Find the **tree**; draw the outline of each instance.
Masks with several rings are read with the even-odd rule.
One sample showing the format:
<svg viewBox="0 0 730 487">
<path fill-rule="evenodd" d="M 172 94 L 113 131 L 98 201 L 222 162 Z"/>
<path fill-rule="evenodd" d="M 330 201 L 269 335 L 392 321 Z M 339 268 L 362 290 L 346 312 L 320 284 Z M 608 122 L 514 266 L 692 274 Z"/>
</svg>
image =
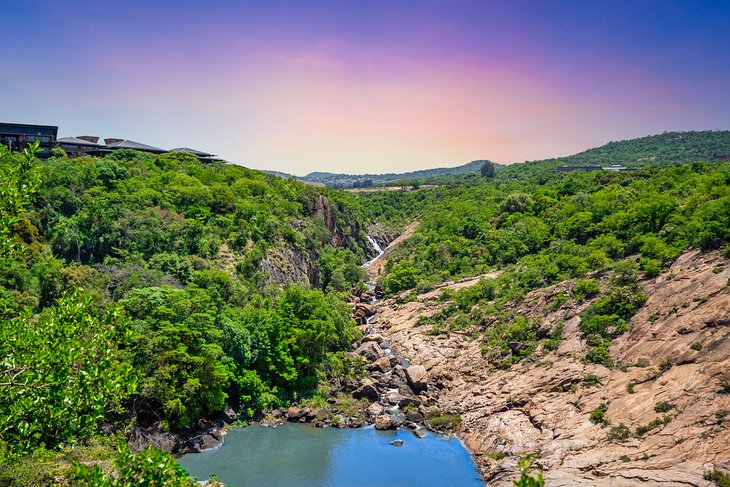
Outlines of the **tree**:
<svg viewBox="0 0 730 487">
<path fill-rule="evenodd" d="M 99 309 L 91 299 L 74 292 L 62 298 L 49 310 L 36 319 L 27 313 L 14 320 L 0 319 L 0 444 L 7 441 L 15 452 L 26 452 L 44 444 L 48 449 L 92 434 L 108 409 L 113 409 L 134 386 L 131 367 L 123 361 L 121 349 L 128 343 L 128 330 L 114 306 L 106 310 Z"/>
<path fill-rule="evenodd" d="M 485 161 L 482 165 L 480 170 L 481 174 L 482 177 L 487 178 L 494 178 L 496 174 L 496 170 L 494 165 L 495 164 L 490 161 Z"/>
</svg>

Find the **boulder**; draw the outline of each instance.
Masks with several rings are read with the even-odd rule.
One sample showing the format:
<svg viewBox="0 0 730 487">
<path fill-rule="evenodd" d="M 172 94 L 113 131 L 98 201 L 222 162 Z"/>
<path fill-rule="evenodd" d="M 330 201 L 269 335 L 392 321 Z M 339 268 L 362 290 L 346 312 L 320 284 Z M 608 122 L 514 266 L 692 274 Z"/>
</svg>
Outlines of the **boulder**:
<svg viewBox="0 0 730 487">
<path fill-rule="evenodd" d="M 363 325 L 367 323 L 367 317 L 365 313 L 361 310 L 360 309 L 356 309 L 353 314 L 354 319 L 358 325 Z"/>
<path fill-rule="evenodd" d="M 143 429 L 135 426 L 128 440 L 128 445 L 132 451 L 138 452 L 150 445 L 162 450 L 170 452 L 176 452 L 180 446 L 177 436 L 169 432 L 153 429 Z"/>
<path fill-rule="evenodd" d="M 369 417 L 374 418 L 378 416 L 383 415 L 384 411 L 384 406 L 378 403 L 372 403 L 367 409 L 366 411 Z"/>
<path fill-rule="evenodd" d="M 359 346 L 355 351 L 356 354 L 365 357 L 369 361 L 373 362 L 384 355 L 382 348 L 378 344 L 374 342 L 366 342 Z"/>
<path fill-rule="evenodd" d="M 405 408 L 409 406 L 413 406 L 416 408 L 421 405 L 422 401 L 419 399 L 415 397 L 403 397 L 400 402 L 400 407 Z"/>
<path fill-rule="evenodd" d="M 375 421 L 375 429 L 381 430 L 394 429 L 394 426 L 389 415 L 383 415 L 376 416 Z"/>
<path fill-rule="evenodd" d="M 422 423 L 424 419 L 423 415 L 422 415 L 416 410 L 408 410 L 406 413 L 406 419 L 414 423 Z"/>
<path fill-rule="evenodd" d="M 391 364 L 390 360 L 386 357 L 382 357 L 367 366 L 368 370 L 381 372 L 383 373 L 387 372 L 391 370 Z"/>
<path fill-rule="evenodd" d="M 426 429 L 423 427 L 419 427 L 414 430 L 413 429 L 413 434 L 420 439 L 424 438 L 426 435 Z"/>
<path fill-rule="evenodd" d="M 423 391 L 427 389 L 428 374 L 424 366 L 420 365 L 410 365 L 405 371 L 408 382 L 414 391 Z"/>
<path fill-rule="evenodd" d="M 370 316 L 375 314 L 375 308 L 373 305 L 364 303 L 361 302 L 356 305 L 356 311 L 362 311 L 366 316 Z"/>
<path fill-rule="evenodd" d="M 382 339 L 382 335 L 381 335 L 377 333 L 373 333 L 368 335 L 363 336 L 361 340 L 362 343 L 371 342 L 380 342 Z"/>
<path fill-rule="evenodd" d="M 389 404 L 395 405 L 399 404 L 402 399 L 402 398 L 401 394 L 397 391 L 390 391 L 386 394 L 385 398 L 386 400 Z"/>
<path fill-rule="evenodd" d="M 183 451 L 187 453 L 197 453 L 217 447 L 222 443 L 223 436 L 218 430 L 211 430 L 188 440 L 183 447 Z"/>
<path fill-rule="evenodd" d="M 358 399 L 364 398 L 373 401 L 378 401 L 380 396 L 380 395 L 373 381 L 367 378 L 362 385 L 352 393 L 353 398 Z"/>
<path fill-rule="evenodd" d="M 390 445 L 398 447 L 402 447 L 404 442 L 400 439 L 396 439 L 389 442 L 389 446 Z"/>
<path fill-rule="evenodd" d="M 303 413 L 301 409 L 299 408 L 297 404 L 293 404 L 288 408 L 287 413 L 287 417 L 289 421 L 298 421 L 300 417 L 302 417 Z"/>
</svg>

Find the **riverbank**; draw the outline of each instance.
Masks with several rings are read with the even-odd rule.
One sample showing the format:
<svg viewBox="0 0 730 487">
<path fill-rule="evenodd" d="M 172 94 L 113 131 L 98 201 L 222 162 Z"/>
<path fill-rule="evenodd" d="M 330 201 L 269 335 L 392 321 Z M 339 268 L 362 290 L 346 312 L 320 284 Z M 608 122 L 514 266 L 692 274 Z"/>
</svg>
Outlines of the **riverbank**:
<svg viewBox="0 0 730 487">
<path fill-rule="evenodd" d="M 722 412 L 730 409 L 730 396 L 726 391 L 730 352 L 727 343 L 730 267 L 720 253 L 692 250 L 680 256 L 666 273 L 639 283 L 649 299 L 629 323 L 629 332 L 616 339 L 610 350 L 618 366 L 611 368 L 584 362 L 587 345 L 579 330 L 580 315 L 594 300 L 568 300 L 559 306 L 553 305 L 557 296 L 567 296 L 575 283 L 568 281 L 530 292 L 521 300 L 504 306 L 528 320 L 538 320 L 546 334 L 560 329 L 556 348 L 538 351 L 535 357 L 504 370 L 493 367 L 482 353 L 483 325 L 475 321 L 468 329 L 435 332 L 431 325 L 419 323 L 420 316 L 431 317 L 449 303 L 439 299 L 443 291 L 465 283 L 455 283 L 407 302 L 395 298 L 379 302 L 372 326 L 406 356 L 425 365 L 436 406 L 461 418 L 456 431 L 472 454 L 483 478 L 491 486 L 511 486 L 518 459 L 528 454 L 538 455 L 535 464 L 543 469 L 548 485 L 679 485 L 709 486 L 703 475 L 717 465 L 729 465 L 727 445 L 730 440 L 730 425 Z"/>
</svg>

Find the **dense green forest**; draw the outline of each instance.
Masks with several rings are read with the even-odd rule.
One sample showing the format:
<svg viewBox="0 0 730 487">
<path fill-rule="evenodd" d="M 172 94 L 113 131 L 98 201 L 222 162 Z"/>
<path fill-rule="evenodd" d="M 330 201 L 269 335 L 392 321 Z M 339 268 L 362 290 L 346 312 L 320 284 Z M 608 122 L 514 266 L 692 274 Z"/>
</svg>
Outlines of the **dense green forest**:
<svg viewBox="0 0 730 487">
<path fill-rule="evenodd" d="M 187 479 L 170 457 L 151 448 L 135 454 L 123 445 L 133 427 L 157 422 L 169 431 L 188 431 L 202 419 L 232 404 L 243 421 L 311 394 L 320 381 L 357 375 L 360 365 L 345 353 L 359 336 L 346 301 L 351 291 L 362 287 L 368 224 L 375 221 L 397 228 L 418 219 L 418 231 L 392 253 L 377 286 L 387 295 L 404 301 L 445 281 L 501 270 L 501 275 L 443 297 L 447 305 L 436 316 L 418 321 L 433 333 L 446 333 L 480 322 L 484 361 L 502 369 L 555 345 L 556 336 L 541 336 L 536 326 L 503 306 L 537 288 L 568 279 L 576 280 L 570 295 L 555 299 L 599 298 L 584 312 L 581 329 L 590 347 L 585 360 L 612 366 L 607 349 L 645 299 L 637 281 L 660 272 L 686 248 L 726 249 L 730 233 L 730 163 L 712 159 L 728 148 L 726 131 L 668 134 L 612 144 L 570 158 L 498 168 L 495 177 L 452 176 L 434 188 L 355 195 L 306 185 L 228 164 L 202 164 L 191 154 L 171 153 L 158 155 L 119 149 L 103 158 L 68 158 L 61 150 L 41 163 L 32 150 L 12 154 L 0 145 L 0 485 L 42 485 L 55 476 L 76 477 L 79 485 L 117 485 L 100 469 L 76 464 L 80 459 L 112 463 L 120 478 Z M 555 172 L 556 165 L 567 164 L 634 164 L 646 166 L 631 172 Z M 149 463 L 163 466 L 153 474 L 144 469 Z"/>
<path fill-rule="evenodd" d="M 327 375 L 350 374 L 354 369 L 342 353 L 358 335 L 342 292 L 362 285 L 365 235 L 360 207 L 351 196 L 276 178 L 236 166 L 217 164 L 204 166 L 189 154 L 152 155 L 123 149 L 106 157 L 69 159 L 61 151 L 42 163 L 29 151 L 20 155 L 0 148 L 2 231 L 0 286 L 0 484 L 18 481 L 19 458 L 81 446 L 104 428 L 117 433 L 131 421 L 142 424 L 150 418 L 162 418 L 164 427 L 179 431 L 194 425 L 197 420 L 232 403 L 244 419 L 263 409 L 283 405 L 316 387 L 318 381 Z M 273 281 L 261 261 L 286 249 L 310 265 L 308 280 L 282 283 Z M 318 214 L 324 197 L 328 215 Z"/>
</svg>

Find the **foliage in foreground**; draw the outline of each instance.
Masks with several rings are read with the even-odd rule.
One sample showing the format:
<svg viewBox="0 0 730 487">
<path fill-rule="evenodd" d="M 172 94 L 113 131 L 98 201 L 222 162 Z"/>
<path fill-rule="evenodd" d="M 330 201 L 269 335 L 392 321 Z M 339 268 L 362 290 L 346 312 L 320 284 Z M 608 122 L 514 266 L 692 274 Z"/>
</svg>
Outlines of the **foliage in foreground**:
<svg viewBox="0 0 730 487">
<path fill-rule="evenodd" d="M 520 474 L 520 478 L 512 481 L 515 487 L 543 487 L 545 484 L 543 476 L 540 471 L 537 476 L 533 477 L 529 475 L 530 470 L 532 467 L 532 458 L 528 456 L 519 460 L 518 467 Z"/>
<path fill-rule="evenodd" d="M 114 462 L 114 472 L 105 474 L 100 465 L 96 464 L 91 466 L 75 463 L 72 478 L 76 485 L 92 487 L 118 487 L 136 485 L 150 487 L 161 487 L 165 486 L 180 487 L 191 487 L 197 484 L 184 469 L 182 469 L 171 455 L 167 453 L 149 446 L 136 454 L 127 447 L 123 446 Z"/>
</svg>

